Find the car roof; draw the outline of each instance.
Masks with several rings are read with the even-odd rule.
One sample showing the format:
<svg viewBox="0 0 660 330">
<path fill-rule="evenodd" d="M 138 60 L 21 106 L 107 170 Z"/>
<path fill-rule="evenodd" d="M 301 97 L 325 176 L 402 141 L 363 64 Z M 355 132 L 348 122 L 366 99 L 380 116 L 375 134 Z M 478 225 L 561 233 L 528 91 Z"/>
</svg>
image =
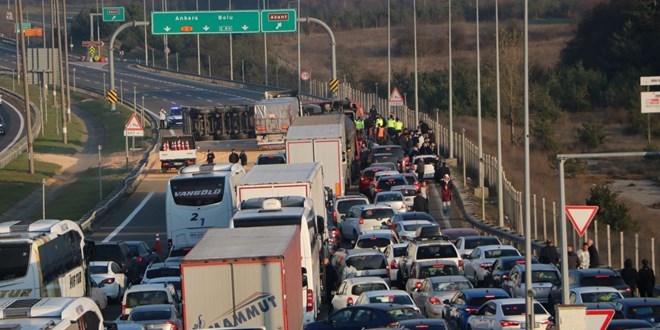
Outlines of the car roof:
<svg viewBox="0 0 660 330">
<path fill-rule="evenodd" d="M 348 200 L 367 200 L 368 202 L 368 198 L 365 196 L 361 194 L 359 195 L 349 195 L 339 196 L 335 196 L 335 202 L 347 201 Z"/>
<path fill-rule="evenodd" d="M 366 210 L 379 209 L 391 209 L 391 207 L 386 205 L 370 204 L 365 204 L 361 205 L 357 205 L 353 207 L 359 207 L 363 210 L 362 211 Z"/>
<path fill-rule="evenodd" d="M 503 298 L 499 299 L 496 299 L 491 301 L 499 305 L 510 304 L 524 304 L 526 303 L 526 299 L 524 298 Z M 537 303 L 539 302 L 534 301 Z"/>
<path fill-rule="evenodd" d="M 471 298 L 476 297 L 483 297 L 489 295 L 504 296 L 509 297 L 509 296 L 506 291 L 502 289 L 494 288 L 475 288 L 471 289 L 466 289 L 459 291 L 465 293 L 467 296 Z"/>
<path fill-rule="evenodd" d="M 627 298 L 623 299 L 616 299 L 612 301 L 621 303 L 625 305 L 636 305 L 634 306 L 645 305 L 643 306 L 652 305 L 650 306 L 660 305 L 660 298 Z"/>
<path fill-rule="evenodd" d="M 468 236 L 461 236 L 465 241 L 470 240 L 477 240 L 486 239 L 495 238 L 499 240 L 500 239 L 495 236 L 485 236 L 475 235 L 472 235 Z"/>
<path fill-rule="evenodd" d="M 390 237 L 394 234 L 391 229 L 368 229 L 363 231 L 358 235 L 361 236 L 369 236 L 367 235 L 376 236 L 386 236 Z"/>
<path fill-rule="evenodd" d="M 111 263 L 115 263 L 112 261 L 90 261 L 89 265 L 92 266 L 107 266 Z"/>
<path fill-rule="evenodd" d="M 544 264 L 538 263 L 540 264 L 532 264 L 532 271 L 539 270 L 553 270 L 558 271 L 557 267 L 553 265 L 549 264 Z M 517 264 L 513 267 L 516 268 L 520 268 L 522 272 L 523 271 L 525 270 L 525 264 Z"/>
<path fill-rule="evenodd" d="M 361 171 L 364 171 L 362 172 L 369 170 L 373 170 L 384 171 L 389 169 L 388 167 L 376 165 L 375 166 L 371 166 L 367 167 Z"/>
<path fill-rule="evenodd" d="M 384 295 L 403 295 L 410 296 L 406 291 L 395 289 L 391 289 L 389 290 L 377 290 L 364 292 L 360 295 L 364 295 L 368 297 Z"/>
<path fill-rule="evenodd" d="M 587 269 L 571 269 L 570 272 L 578 273 L 579 274 L 584 276 L 585 275 L 589 276 L 602 275 L 615 275 L 619 276 L 618 272 L 612 269 L 606 268 L 591 268 Z"/>
<path fill-rule="evenodd" d="M 592 286 L 588 287 L 574 287 L 570 288 L 570 290 L 581 294 L 581 293 L 602 292 L 615 292 L 613 291 L 619 292 L 616 288 L 605 286 Z"/>
<path fill-rule="evenodd" d="M 428 224 L 430 223 L 431 225 L 438 226 L 438 224 L 429 220 L 425 219 L 420 219 L 416 220 L 405 220 L 397 222 L 405 225 L 408 224 Z"/>
<path fill-rule="evenodd" d="M 132 312 L 136 312 L 140 311 L 144 312 L 157 311 L 171 311 L 174 307 L 175 309 L 174 305 L 170 304 L 154 304 L 150 305 L 143 305 L 135 306 L 132 310 Z"/>
<path fill-rule="evenodd" d="M 437 158 L 437 156 L 432 154 L 425 154 L 421 155 L 417 155 L 413 157 L 413 159 L 422 158 Z"/>
<path fill-rule="evenodd" d="M 414 185 L 396 185 L 389 188 L 393 191 L 404 189 L 416 189 Z"/>
<path fill-rule="evenodd" d="M 350 249 L 352 250 L 347 250 L 347 254 L 346 258 L 354 257 L 358 256 L 375 255 L 380 255 L 384 257 L 386 256 L 383 253 L 378 250 L 374 249 Z"/>
<path fill-rule="evenodd" d="M 376 197 L 380 195 L 386 195 L 390 194 L 395 195 L 402 195 L 402 193 L 398 191 L 381 191 L 383 192 L 378 192 L 376 195 Z"/>
<path fill-rule="evenodd" d="M 397 323 L 399 325 L 408 327 L 416 325 L 445 325 L 447 324 L 445 320 L 443 319 L 421 318 L 423 319 L 412 319 L 398 320 Z"/>
<path fill-rule="evenodd" d="M 153 284 L 139 284 L 130 286 L 127 290 L 127 292 L 151 291 L 162 290 L 169 291 L 166 286 L 165 283 L 157 283 Z"/>
<path fill-rule="evenodd" d="M 147 279 L 148 283 L 148 284 L 165 283 L 180 282 L 182 281 L 180 277 L 176 276 L 169 276 L 165 277 L 159 277 Z"/>
<path fill-rule="evenodd" d="M 448 241 L 436 240 L 418 240 L 414 241 L 414 244 L 418 246 L 435 245 L 449 245 L 454 246 L 454 244 Z"/>
<path fill-rule="evenodd" d="M 414 263 L 419 266 L 439 265 L 441 264 L 444 265 L 456 265 L 454 261 L 450 260 L 446 260 L 442 259 L 443 260 L 425 260 L 415 261 Z"/>
<path fill-rule="evenodd" d="M 518 251 L 515 247 L 508 245 L 500 244 L 502 245 L 487 245 L 479 246 L 477 247 L 483 251 L 502 250 L 514 250 Z"/>
<path fill-rule="evenodd" d="M 395 154 L 391 153 L 387 152 L 389 153 L 377 153 L 373 155 L 374 157 L 381 156 L 386 156 L 384 155 L 391 156 L 395 156 L 393 155 Z"/>
<path fill-rule="evenodd" d="M 381 310 L 386 311 L 394 309 L 412 309 L 412 307 L 404 305 L 388 303 L 372 303 L 363 305 L 355 306 L 351 306 L 346 308 L 369 308 Z"/>
<path fill-rule="evenodd" d="M 582 305 L 585 305 L 587 310 L 596 310 L 609 309 L 616 310 L 616 306 L 611 302 L 600 302 L 584 303 L 583 301 Z"/>
<path fill-rule="evenodd" d="M 410 220 L 429 219 L 435 221 L 435 219 L 429 214 L 425 212 L 404 212 L 396 215 L 396 216 L 401 218 L 404 220 Z M 443 232 L 445 231 L 444 229 Z"/>
<path fill-rule="evenodd" d="M 345 282 L 353 284 L 370 283 L 378 282 L 379 283 L 384 283 L 386 284 L 385 280 L 379 277 L 372 276 L 369 276 L 365 277 L 354 277 L 346 279 L 343 281 Z"/>
<path fill-rule="evenodd" d="M 469 282 L 469 278 L 468 280 L 465 276 L 459 275 L 453 275 L 449 276 L 438 276 L 426 278 L 433 283 L 437 283 L 456 282 Z"/>
</svg>

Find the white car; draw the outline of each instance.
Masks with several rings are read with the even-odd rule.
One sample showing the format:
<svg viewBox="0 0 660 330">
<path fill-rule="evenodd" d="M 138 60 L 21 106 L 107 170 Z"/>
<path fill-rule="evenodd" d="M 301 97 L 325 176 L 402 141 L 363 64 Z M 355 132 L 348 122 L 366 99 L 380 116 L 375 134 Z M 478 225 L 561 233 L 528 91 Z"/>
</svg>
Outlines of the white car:
<svg viewBox="0 0 660 330">
<path fill-rule="evenodd" d="M 403 255 L 404 255 L 408 245 L 408 242 L 401 243 L 393 244 L 384 249 L 383 252 L 386 256 L 388 262 L 390 275 L 391 280 L 397 278 L 398 267 L 399 261 Z"/>
<path fill-rule="evenodd" d="M 411 205 L 407 205 L 405 201 L 402 193 L 397 191 L 384 191 L 376 194 L 374 198 L 374 204 L 381 205 L 385 205 L 389 206 L 393 209 L 395 213 L 399 213 L 409 211 L 407 210 L 413 206 Z"/>
<path fill-rule="evenodd" d="M 404 197 L 404 201 L 409 207 L 409 209 L 412 209 L 412 206 L 414 202 L 414 199 L 417 193 L 417 188 L 413 185 L 399 185 L 395 186 L 391 186 L 390 191 L 397 191 L 401 193 Z"/>
<path fill-rule="evenodd" d="M 425 226 L 438 226 L 437 222 L 433 222 L 428 220 L 403 220 L 405 221 L 396 222 L 395 225 L 397 234 L 401 241 L 413 241 L 416 237 L 416 232 L 418 228 Z"/>
<path fill-rule="evenodd" d="M 569 298 L 569 303 L 572 304 L 597 303 L 600 302 L 609 302 L 616 299 L 622 299 L 624 298 L 617 288 L 601 286 L 597 286 L 595 287 L 578 287 L 570 289 Z"/>
<path fill-rule="evenodd" d="M 181 309 L 179 296 L 177 294 L 176 290 L 172 284 L 157 283 L 159 284 L 145 284 L 133 285 L 125 291 L 122 301 L 122 309 L 120 319 L 125 320 L 131 312 L 134 307 L 143 305 L 166 304 L 170 304 L 175 306 L 180 311 Z"/>
<path fill-rule="evenodd" d="M 370 190 L 370 195 L 371 197 L 375 196 L 375 188 L 380 178 L 388 176 L 397 175 L 401 173 L 395 170 L 387 170 L 385 171 L 380 171 L 375 173 L 372 181 L 369 188 Z"/>
<path fill-rule="evenodd" d="M 422 159 L 424 163 L 424 177 L 420 179 L 433 179 L 435 174 L 435 167 L 439 160 L 437 156 L 433 155 L 419 155 L 413 157 L 411 164 L 414 168 L 413 167 L 413 171 L 415 171 L 417 165 L 418 159 Z"/>
<path fill-rule="evenodd" d="M 351 241 L 356 240 L 360 233 L 369 229 L 381 229 L 383 221 L 384 223 L 395 214 L 391 207 L 384 205 L 377 205 L 370 204 L 366 205 L 359 205 L 351 207 L 346 214 L 342 217 L 342 221 L 338 224 L 342 237 L 342 239 Z"/>
<path fill-rule="evenodd" d="M 535 299 L 543 303 L 548 303 L 551 288 L 560 283 L 561 277 L 559 270 L 554 265 L 546 264 L 532 264 L 532 288 L 535 293 Z M 507 280 L 502 285 L 502 289 L 509 293 L 510 296 L 516 298 L 524 298 L 527 292 L 527 289 L 525 283 L 525 273 L 526 269 L 524 264 L 516 264 L 512 269 Z"/>
<path fill-rule="evenodd" d="M 168 258 L 169 261 L 155 263 L 151 263 L 146 269 L 144 274 L 142 278 L 142 284 L 149 283 L 149 281 L 156 278 L 165 277 L 180 277 L 181 274 L 180 269 L 180 260 L 175 261 L 169 260 L 172 258 Z"/>
<path fill-rule="evenodd" d="M 100 285 L 93 279 L 91 279 L 90 282 L 91 289 L 89 298 L 90 298 L 96 303 L 99 308 L 99 309 L 103 310 L 107 308 L 108 304 L 108 298 L 105 293 L 102 289 Z"/>
<path fill-rule="evenodd" d="M 112 261 L 93 261 L 89 263 L 89 271 L 93 280 L 98 284 L 99 288 L 103 290 L 109 300 L 118 301 L 122 298 L 123 294 L 127 287 L 128 281 L 125 273 L 118 264 Z"/>
<path fill-rule="evenodd" d="M 413 308 L 419 312 L 420 311 L 413 301 L 410 295 L 406 292 L 402 290 L 376 290 L 362 293 L 357 299 L 353 305 L 362 305 L 376 303 L 387 303 L 403 305 Z"/>
<path fill-rule="evenodd" d="M 457 291 L 474 288 L 468 279 L 463 276 L 439 276 L 435 277 L 430 277 L 423 280 L 421 285 L 415 288 L 411 294 L 416 305 L 420 308 L 420 312 L 430 318 L 441 318 L 445 309 L 443 301 L 450 299 Z"/>
<path fill-rule="evenodd" d="M 469 317 L 467 328 L 475 330 L 489 330 L 512 329 L 526 329 L 525 318 L 525 298 L 508 298 L 491 300 L 480 307 L 476 314 Z M 534 301 L 534 313 L 535 323 L 532 329 L 546 329 L 549 324 L 549 320 L 550 315 L 538 301 Z"/>
<path fill-rule="evenodd" d="M 145 281 L 143 281 L 143 284 L 170 283 L 173 286 L 177 293 L 178 297 L 182 297 L 181 282 L 181 278 L 178 276 L 173 276 L 171 277 L 160 277 L 149 279 Z"/>
<path fill-rule="evenodd" d="M 487 245 L 485 246 L 480 246 L 474 249 L 471 254 L 464 258 L 464 273 L 467 278 L 471 280 L 475 287 L 479 287 L 481 282 L 484 282 L 486 276 L 495 260 L 500 257 L 521 256 L 520 252 L 514 247 L 507 245 Z"/>
<path fill-rule="evenodd" d="M 470 255 L 473 249 L 479 246 L 492 245 L 502 245 L 501 241 L 495 236 L 462 236 L 458 237 L 454 243 L 460 254 L 463 257 Z"/>
<path fill-rule="evenodd" d="M 358 238 L 357 238 L 353 249 L 372 249 L 376 248 L 380 251 L 384 251 L 384 248 L 393 244 L 399 243 L 399 240 L 397 238 L 396 233 L 389 229 L 372 229 L 370 230 L 366 230 L 359 234 Z"/>
<path fill-rule="evenodd" d="M 353 305 L 359 296 L 364 292 L 380 290 L 390 290 L 389 286 L 384 279 L 377 277 L 353 277 L 345 280 L 341 283 L 336 291 L 331 293 L 334 295 L 331 302 L 331 307 L 334 312 L 345 307 Z"/>
</svg>

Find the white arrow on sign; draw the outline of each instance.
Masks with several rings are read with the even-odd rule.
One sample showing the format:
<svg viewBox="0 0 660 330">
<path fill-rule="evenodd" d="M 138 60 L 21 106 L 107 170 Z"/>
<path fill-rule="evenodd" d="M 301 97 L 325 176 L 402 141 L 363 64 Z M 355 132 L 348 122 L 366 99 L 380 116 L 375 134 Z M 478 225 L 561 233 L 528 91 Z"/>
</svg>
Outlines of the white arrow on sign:
<svg viewBox="0 0 660 330">
<path fill-rule="evenodd" d="M 586 310 L 586 329 L 602 330 L 606 330 L 615 313 L 615 310 Z"/>
<path fill-rule="evenodd" d="M 249 28 L 247 25 L 243 25 L 241 28 L 245 31 L 246 30 Z"/>
<path fill-rule="evenodd" d="M 598 210 L 598 206 L 592 206 L 582 205 L 580 206 L 565 206 L 565 211 L 570 220 L 580 237 L 582 237 L 586 231 L 590 223 Z"/>
<path fill-rule="evenodd" d="M 277 30 L 282 27 L 282 23 L 280 22 L 279 24 L 278 22 L 275 28 Z"/>
<path fill-rule="evenodd" d="M 164 30 L 167 32 L 168 32 L 172 29 L 168 26 L 167 26 L 163 28 L 165 29 Z"/>
<path fill-rule="evenodd" d="M 116 16 L 112 16 L 112 20 L 115 20 L 116 18 Z"/>
<path fill-rule="evenodd" d="M 205 25 L 203 28 L 204 31 L 207 31 L 211 28 L 209 26 Z"/>
</svg>

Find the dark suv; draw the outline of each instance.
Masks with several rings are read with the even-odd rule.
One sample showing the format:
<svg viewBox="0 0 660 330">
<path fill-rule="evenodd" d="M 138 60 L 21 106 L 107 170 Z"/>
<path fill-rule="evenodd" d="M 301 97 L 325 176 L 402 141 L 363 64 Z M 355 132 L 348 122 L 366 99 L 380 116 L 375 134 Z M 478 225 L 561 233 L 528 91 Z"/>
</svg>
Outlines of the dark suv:
<svg viewBox="0 0 660 330">
<path fill-rule="evenodd" d="M 153 262 L 160 262 L 160 257 L 154 250 L 150 248 L 146 242 L 142 241 L 126 241 L 125 243 L 128 245 L 131 251 L 132 257 L 134 257 L 141 275 L 143 274 L 149 264 Z"/>
<path fill-rule="evenodd" d="M 136 257 L 134 257 L 128 244 L 122 241 L 116 242 L 106 242 L 96 243 L 94 247 L 94 251 L 90 261 L 114 261 L 125 271 L 128 278 L 128 283 L 133 283 L 139 281 L 140 274 L 141 275 Z"/>
<path fill-rule="evenodd" d="M 612 269 L 606 268 L 591 268 L 589 269 L 573 269 L 569 270 L 569 274 L 568 282 L 570 288 L 575 287 L 586 287 L 603 286 L 612 287 L 618 290 L 624 298 L 632 297 L 631 289 L 624 281 L 618 272 Z M 561 303 L 561 285 L 557 286 L 553 286 L 550 293 L 549 302 L 550 304 Z"/>
</svg>

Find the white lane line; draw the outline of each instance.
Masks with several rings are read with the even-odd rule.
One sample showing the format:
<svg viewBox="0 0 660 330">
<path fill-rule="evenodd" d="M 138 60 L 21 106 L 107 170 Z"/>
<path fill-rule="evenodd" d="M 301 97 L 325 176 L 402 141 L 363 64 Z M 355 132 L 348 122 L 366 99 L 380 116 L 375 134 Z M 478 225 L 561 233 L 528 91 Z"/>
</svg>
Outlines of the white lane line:
<svg viewBox="0 0 660 330">
<path fill-rule="evenodd" d="M 205 100 L 210 103 L 212 103 L 214 102 L 209 99 Z"/>
<path fill-rule="evenodd" d="M 188 94 L 185 95 L 188 97 L 192 97 L 192 95 Z"/>
<path fill-rule="evenodd" d="M 24 128 L 25 128 L 24 117 L 20 111 L 13 105 L 6 101 L 3 103 L 7 105 L 11 108 L 18 114 L 19 121 L 20 121 L 18 133 L 14 138 L 4 149 L 0 151 L 0 153 L 2 153 L 17 143 L 17 142 L 22 136 Z"/>
<path fill-rule="evenodd" d="M 108 242 L 112 240 L 122 229 L 128 225 L 137 214 L 146 204 L 154 194 L 156 192 L 150 192 L 143 200 L 119 226 L 105 238 L 102 242 Z"/>
</svg>

